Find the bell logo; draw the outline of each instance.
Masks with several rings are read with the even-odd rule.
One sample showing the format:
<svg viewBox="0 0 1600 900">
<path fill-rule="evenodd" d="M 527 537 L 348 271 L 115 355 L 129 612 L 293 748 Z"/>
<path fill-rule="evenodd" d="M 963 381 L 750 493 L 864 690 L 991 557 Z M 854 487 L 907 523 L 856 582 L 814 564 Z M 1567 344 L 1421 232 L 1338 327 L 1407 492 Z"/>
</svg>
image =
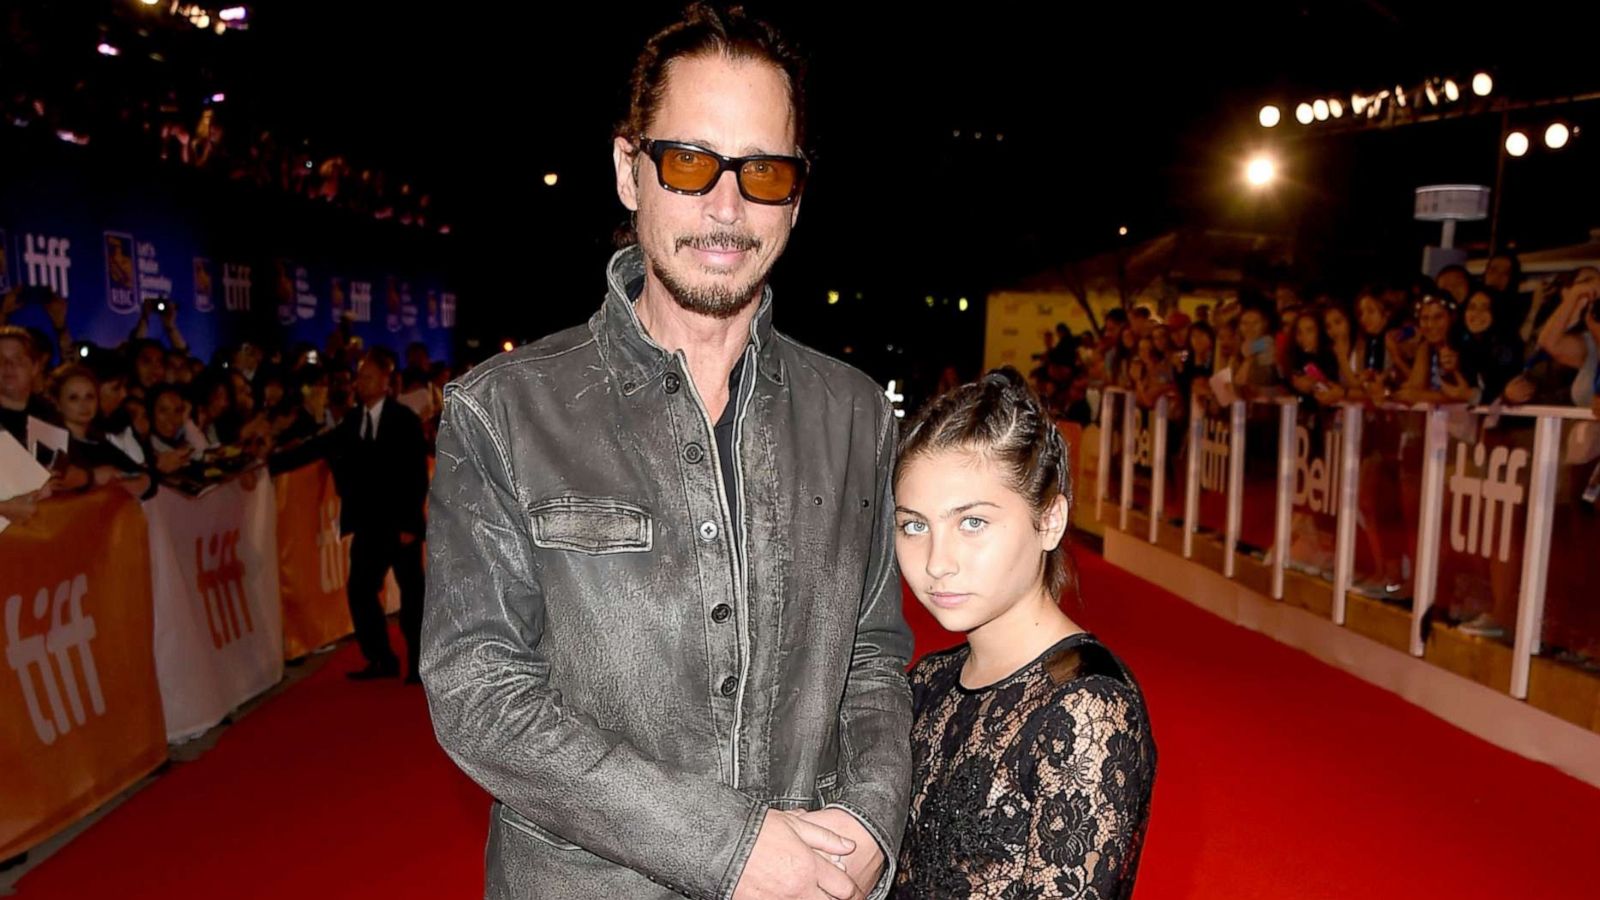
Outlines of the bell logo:
<svg viewBox="0 0 1600 900">
<path fill-rule="evenodd" d="M 322 505 L 317 540 L 319 559 L 319 581 L 321 590 L 325 593 L 333 593 L 341 589 L 347 581 L 347 558 L 339 529 L 340 501 L 336 496 Z"/>
<path fill-rule="evenodd" d="M 203 600 L 214 645 L 218 650 L 241 638 L 245 632 L 254 630 L 244 586 L 245 568 L 237 556 L 238 529 L 212 535 L 210 539 L 196 538 L 195 545 L 198 588 Z"/>
<path fill-rule="evenodd" d="M 1339 462 L 1343 435 L 1333 428 L 1323 429 L 1321 458 L 1312 459 L 1312 443 L 1310 431 L 1306 426 L 1297 426 L 1295 437 L 1295 484 L 1293 502 L 1295 506 L 1308 508 L 1313 512 L 1334 516 L 1338 514 L 1338 494 L 1340 483 Z"/>
<path fill-rule="evenodd" d="M 5 662 L 20 680 L 25 705 L 37 738 L 45 745 L 52 745 L 58 737 L 86 724 L 89 712 L 103 717 L 106 707 L 91 644 L 97 633 L 93 618 L 83 613 L 83 601 L 87 593 L 87 576 L 83 574 L 58 584 L 53 592 L 42 586 L 34 596 L 31 620 L 46 622 L 46 632 L 22 636 L 23 596 L 14 594 L 4 602 Z M 88 693 L 88 709 L 84 705 L 83 693 Z M 46 703 L 40 703 L 40 686 Z M 75 666 L 72 650 L 77 649 Z"/>
<path fill-rule="evenodd" d="M 1449 477 L 1450 505 L 1450 545 L 1455 552 L 1490 557 L 1493 551 L 1500 562 L 1510 561 L 1513 509 L 1525 501 L 1525 489 L 1518 481 L 1528 466 L 1530 452 L 1523 448 L 1494 447 L 1491 452 L 1481 443 L 1474 446 L 1472 469 L 1484 475 L 1468 475 L 1467 444 L 1456 443 L 1455 472 Z M 1498 546 L 1496 550 L 1496 509 L 1499 513 Z M 1466 509 L 1465 524 L 1462 519 L 1464 505 Z"/>
</svg>

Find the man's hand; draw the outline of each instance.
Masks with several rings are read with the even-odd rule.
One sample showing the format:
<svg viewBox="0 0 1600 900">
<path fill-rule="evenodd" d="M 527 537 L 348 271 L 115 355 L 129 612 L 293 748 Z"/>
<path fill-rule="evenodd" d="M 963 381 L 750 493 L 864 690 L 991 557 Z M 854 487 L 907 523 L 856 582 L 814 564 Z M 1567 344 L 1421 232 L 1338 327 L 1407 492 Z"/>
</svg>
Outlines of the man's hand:
<svg viewBox="0 0 1600 900">
<path fill-rule="evenodd" d="M 842 860 L 846 872 L 859 891 L 855 896 L 863 898 L 869 895 L 877 884 L 886 862 L 880 847 L 863 825 L 854 815 L 842 809 L 832 808 L 792 815 L 854 842 L 855 848 L 853 852 L 843 855 Z"/>
<path fill-rule="evenodd" d="M 24 524 L 36 514 L 40 497 L 36 492 L 21 495 L 0 501 L 0 516 L 19 524 Z"/>
<path fill-rule="evenodd" d="M 734 900 L 847 900 L 857 896 L 855 885 L 849 875 L 827 856 L 845 857 L 857 849 L 856 845 L 821 826 L 784 812 L 768 811 L 751 853 L 735 889 Z"/>
</svg>

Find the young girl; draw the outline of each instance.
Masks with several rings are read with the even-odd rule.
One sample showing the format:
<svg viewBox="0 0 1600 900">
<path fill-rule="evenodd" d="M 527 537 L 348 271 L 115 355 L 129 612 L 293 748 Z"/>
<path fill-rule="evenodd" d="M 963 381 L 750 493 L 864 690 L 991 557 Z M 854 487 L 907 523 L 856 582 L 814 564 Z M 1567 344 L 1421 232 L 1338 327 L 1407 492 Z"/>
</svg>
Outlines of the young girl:
<svg viewBox="0 0 1600 900">
<path fill-rule="evenodd" d="M 911 672 L 915 721 L 912 733 L 914 772 L 909 821 L 896 878 L 897 899 L 1130 897 L 1147 824 L 1157 755 L 1141 690 L 1122 662 L 1063 612 L 1058 602 L 1071 577 L 1063 537 L 1069 518 L 1071 492 L 1066 448 L 1055 426 L 1019 374 L 1007 367 L 943 395 L 926 406 L 904 431 L 896 472 L 896 547 L 902 572 L 918 599 L 945 628 L 967 634 L 968 644 L 923 658 Z"/>
</svg>

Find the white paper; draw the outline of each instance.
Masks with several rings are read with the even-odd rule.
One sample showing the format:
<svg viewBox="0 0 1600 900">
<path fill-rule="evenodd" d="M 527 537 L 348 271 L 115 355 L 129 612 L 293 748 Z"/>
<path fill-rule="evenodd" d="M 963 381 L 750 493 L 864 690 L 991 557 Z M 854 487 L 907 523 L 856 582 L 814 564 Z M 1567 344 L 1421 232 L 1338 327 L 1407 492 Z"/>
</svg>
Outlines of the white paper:
<svg viewBox="0 0 1600 900">
<path fill-rule="evenodd" d="M 56 426 L 34 417 L 28 417 L 27 424 L 28 453 L 36 453 L 36 447 L 42 446 L 59 453 L 67 452 L 71 434 L 64 428 Z"/>
<path fill-rule="evenodd" d="M 1238 398 L 1233 386 L 1232 369 L 1224 366 L 1210 377 L 1210 385 L 1213 393 L 1219 405 L 1228 406 L 1235 402 Z"/>
</svg>

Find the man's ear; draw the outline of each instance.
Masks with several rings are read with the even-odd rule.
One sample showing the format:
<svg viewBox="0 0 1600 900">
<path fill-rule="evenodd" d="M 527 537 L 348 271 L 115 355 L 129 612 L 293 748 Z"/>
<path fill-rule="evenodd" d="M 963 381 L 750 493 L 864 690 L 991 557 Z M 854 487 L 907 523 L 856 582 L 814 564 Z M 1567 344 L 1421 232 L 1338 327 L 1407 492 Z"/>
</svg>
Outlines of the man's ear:
<svg viewBox="0 0 1600 900">
<path fill-rule="evenodd" d="M 638 148 L 622 136 L 614 137 L 613 150 L 613 159 L 616 175 L 616 186 L 618 197 L 627 209 L 634 212 L 638 211 L 638 171 L 639 159 Z"/>
</svg>

